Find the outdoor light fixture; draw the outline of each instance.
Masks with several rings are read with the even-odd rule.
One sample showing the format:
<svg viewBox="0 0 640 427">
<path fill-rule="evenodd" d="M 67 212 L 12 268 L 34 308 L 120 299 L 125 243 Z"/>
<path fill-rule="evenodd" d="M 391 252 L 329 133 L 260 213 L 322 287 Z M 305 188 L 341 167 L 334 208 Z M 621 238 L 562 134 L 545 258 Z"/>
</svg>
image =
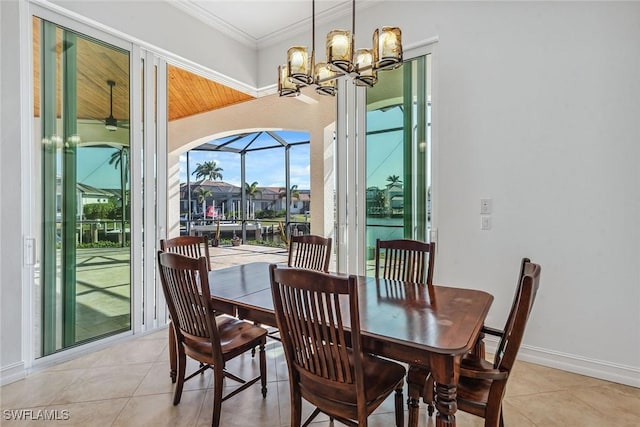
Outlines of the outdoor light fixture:
<svg viewBox="0 0 640 427">
<path fill-rule="evenodd" d="M 373 49 L 354 49 L 355 19 L 355 0 L 352 0 L 352 30 L 333 30 L 327 34 L 326 43 L 326 62 L 315 63 L 315 0 L 312 0 L 312 48 L 310 54 L 305 46 L 292 46 L 287 53 L 287 63 L 278 68 L 278 92 L 280 96 L 297 96 L 300 92 L 299 87 L 314 85 L 317 93 L 332 96 L 337 93 L 336 79 L 341 76 L 346 75 L 353 79 L 356 85 L 371 87 L 377 82 L 377 71 L 396 68 L 402 63 L 402 53 L 401 30 L 397 27 L 383 27 L 375 30 L 373 36 Z"/>
</svg>

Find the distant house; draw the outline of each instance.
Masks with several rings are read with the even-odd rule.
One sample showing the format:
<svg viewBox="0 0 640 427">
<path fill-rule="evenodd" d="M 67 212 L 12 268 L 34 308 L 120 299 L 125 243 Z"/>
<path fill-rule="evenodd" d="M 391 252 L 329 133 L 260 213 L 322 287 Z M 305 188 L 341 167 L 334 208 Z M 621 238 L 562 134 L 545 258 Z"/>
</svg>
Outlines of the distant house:
<svg viewBox="0 0 640 427">
<path fill-rule="evenodd" d="M 191 214 L 202 215 L 202 203 L 198 202 L 198 191 L 202 188 L 210 191 L 211 195 L 204 198 L 208 213 L 207 217 L 228 217 L 230 213 L 240 209 L 242 196 L 240 187 L 221 181 L 202 180 L 190 183 L 191 193 L 191 200 L 189 206 L 189 198 L 188 187 L 186 183 L 180 183 L 180 210 L 181 214 L 191 211 Z M 283 187 L 259 187 L 254 197 L 247 197 L 248 209 L 251 215 L 258 211 L 267 210 L 279 211 L 286 209 L 287 203 L 285 197 L 281 197 Z M 300 195 L 299 199 L 293 198 L 290 208 L 292 213 L 302 213 L 308 211 L 310 206 L 310 190 L 297 190 Z"/>
<path fill-rule="evenodd" d="M 387 198 L 392 215 L 402 215 L 404 207 L 404 193 L 402 185 L 403 184 L 395 183 L 387 186 Z"/>
<path fill-rule="evenodd" d="M 76 204 L 76 210 L 78 218 L 83 219 L 84 206 L 91 204 L 102 203 L 107 203 L 112 200 L 121 200 L 120 190 L 114 189 L 102 189 L 81 183 L 77 183 Z M 61 177 L 57 177 L 57 182 L 56 197 L 57 215 L 60 219 L 62 212 L 62 182 Z"/>
</svg>

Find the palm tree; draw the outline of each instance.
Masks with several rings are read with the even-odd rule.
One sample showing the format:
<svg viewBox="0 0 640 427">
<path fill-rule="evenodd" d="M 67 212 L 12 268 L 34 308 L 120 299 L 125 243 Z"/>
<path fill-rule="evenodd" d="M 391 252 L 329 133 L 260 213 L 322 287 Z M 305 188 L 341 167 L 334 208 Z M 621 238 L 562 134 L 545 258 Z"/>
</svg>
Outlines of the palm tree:
<svg viewBox="0 0 640 427">
<path fill-rule="evenodd" d="M 298 185 L 292 185 L 290 189 L 291 196 L 292 200 L 294 198 L 298 200 L 300 199 L 300 194 L 298 190 Z M 278 195 L 279 200 L 286 199 L 287 197 L 287 193 L 285 188 L 280 188 L 279 191 L 279 197 Z"/>
<path fill-rule="evenodd" d="M 245 194 L 251 199 L 255 199 L 255 196 L 259 194 L 262 195 L 262 191 L 258 189 L 258 183 L 259 182 L 255 181 L 251 184 L 245 183 Z"/>
<path fill-rule="evenodd" d="M 222 175 L 220 172 L 224 170 L 216 165 L 218 164 L 214 161 L 205 161 L 207 162 L 197 164 L 195 169 L 191 175 L 195 175 L 196 180 L 201 179 L 207 179 L 211 180 L 222 179 Z"/>
<path fill-rule="evenodd" d="M 128 156 L 129 146 L 123 146 L 118 150 L 112 153 L 108 162 L 109 165 L 113 165 L 116 169 L 122 164 L 127 171 L 128 167 Z"/>
<path fill-rule="evenodd" d="M 206 216 L 206 198 L 212 196 L 212 192 L 208 189 L 203 187 L 199 187 L 195 192 L 197 196 L 198 203 L 202 203 L 203 216 Z"/>
<path fill-rule="evenodd" d="M 386 180 L 390 183 L 386 185 L 388 188 L 401 184 L 402 182 L 399 176 L 397 175 L 390 175 Z"/>
<path fill-rule="evenodd" d="M 121 243 L 124 247 L 126 236 L 126 232 L 125 234 L 128 200 L 129 193 L 127 190 L 128 186 L 129 168 L 129 147 L 124 145 L 118 150 L 113 152 L 109 159 L 108 164 L 113 165 L 116 170 L 120 168 L 121 212 L 121 232 L 122 234 Z"/>
<path fill-rule="evenodd" d="M 251 184 L 245 183 L 245 193 L 249 199 L 249 201 L 256 198 L 257 194 L 262 195 L 262 191 L 258 189 L 258 183 L 259 182 L 255 181 Z M 247 217 L 249 216 L 250 210 L 247 213 Z M 254 214 L 255 216 L 255 211 Z"/>
</svg>

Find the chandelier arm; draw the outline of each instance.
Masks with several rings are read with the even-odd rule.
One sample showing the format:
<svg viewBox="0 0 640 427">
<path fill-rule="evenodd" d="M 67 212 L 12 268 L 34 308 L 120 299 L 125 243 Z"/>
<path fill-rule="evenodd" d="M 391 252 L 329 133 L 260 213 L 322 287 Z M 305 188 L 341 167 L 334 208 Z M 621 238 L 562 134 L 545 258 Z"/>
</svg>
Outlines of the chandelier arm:
<svg viewBox="0 0 640 427">
<path fill-rule="evenodd" d="M 355 0 L 352 0 L 352 39 L 355 44 L 355 4 Z"/>
<path fill-rule="evenodd" d="M 315 49 L 315 0 L 312 0 L 312 51 L 311 49 L 312 54 L 312 58 L 314 57 Z"/>
</svg>

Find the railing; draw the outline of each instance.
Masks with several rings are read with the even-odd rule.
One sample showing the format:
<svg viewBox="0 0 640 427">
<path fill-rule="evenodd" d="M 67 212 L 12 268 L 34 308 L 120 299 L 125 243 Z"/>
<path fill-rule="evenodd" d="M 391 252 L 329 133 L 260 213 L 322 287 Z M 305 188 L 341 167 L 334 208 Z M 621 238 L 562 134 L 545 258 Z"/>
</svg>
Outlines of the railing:
<svg viewBox="0 0 640 427">
<path fill-rule="evenodd" d="M 90 244 L 105 241 L 115 242 L 123 245 L 130 240 L 130 222 L 119 220 L 110 219 L 106 220 L 77 220 L 75 233 L 76 237 L 76 244 Z M 60 243 L 62 234 L 62 221 L 58 220 L 56 223 L 56 240 Z"/>
</svg>

